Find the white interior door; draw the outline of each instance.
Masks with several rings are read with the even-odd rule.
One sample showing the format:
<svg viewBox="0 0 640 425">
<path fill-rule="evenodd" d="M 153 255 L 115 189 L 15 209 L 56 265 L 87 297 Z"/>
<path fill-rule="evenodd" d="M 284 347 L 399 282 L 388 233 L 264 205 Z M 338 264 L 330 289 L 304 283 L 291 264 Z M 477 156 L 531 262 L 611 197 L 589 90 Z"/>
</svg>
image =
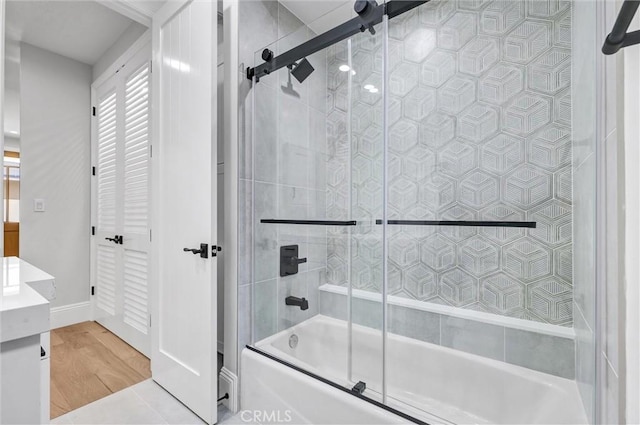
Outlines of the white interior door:
<svg viewBox="0 0 640 425">
<path fill-rule="evenodd" d="M 118 208 L 117 183 L 117 141 L 119 122 L 117 81 L 115 75 L 96 89 L 96 111 L 94 123 L 94 136 L 96 165 L 95 178 L 96 216 L 94 241 L 95 247 L 95 258 L 92 264 L 92 273 L 94 277 L 95 299 L 95 316 L 97 320 L 116 316 L 119 268 L 119 252 L 114 242 L 117 229 L 117 212 Z"/>
<path fill-rule="evenodd" d="M 150 212 L 150 142 L 150 50 L 148 45 L 141 49 L 116 73 L 95 89 L 96 116 L 94 122 L 95 172 L 95 223 L 93 273 L 95 292 L 95 319 L 100 323 L 145 355 L 150 356 L 149 306 Z"/>
<path fill-rule="evenodd" d="M 157 289 L 154 293 L 152 333 L 152 377 L 156 381 L 208 423 L 215 424 L 217 411 L 216 346 L 216 258 L 212 254 L 212 245 L 216 245 L 216 191 L 216 78 L 216 3 L 207 0 L 179 1 L 166 4 L 153 18 L 153 35 L 154 128 L 154 226 L 153 239 L 154 279 Z M 206 244 L 206 258 L 190 252 L 184 252 L 184 248 L 200 249 L 201 244 Z"/>
</svg>

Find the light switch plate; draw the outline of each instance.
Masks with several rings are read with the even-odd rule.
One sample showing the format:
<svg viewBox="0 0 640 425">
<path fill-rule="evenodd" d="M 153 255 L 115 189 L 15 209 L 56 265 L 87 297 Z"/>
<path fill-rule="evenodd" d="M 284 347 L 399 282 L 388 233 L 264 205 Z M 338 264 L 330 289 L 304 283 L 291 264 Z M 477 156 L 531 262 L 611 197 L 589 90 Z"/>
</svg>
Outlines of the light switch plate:
<svg viewBox="0 0 640 425">
<path fill-rule="evenodd" d="M 44 212 L 45 210 L 45 203 L 44 199 L 34 199 L 34 212 Z"/>
</svg>

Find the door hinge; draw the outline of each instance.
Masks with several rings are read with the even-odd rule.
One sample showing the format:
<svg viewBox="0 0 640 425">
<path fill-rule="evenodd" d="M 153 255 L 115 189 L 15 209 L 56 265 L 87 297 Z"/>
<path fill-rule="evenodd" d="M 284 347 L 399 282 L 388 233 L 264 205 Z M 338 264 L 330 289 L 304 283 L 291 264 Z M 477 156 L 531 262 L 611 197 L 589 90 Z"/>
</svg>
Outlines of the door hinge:
<svg viewBox="0 0 640 425">
<path fill-rule="evenodd" d="M 91 233 L 93 237 L 95 234 L 95 226 L 92 226 L 91 229 Z"/>
<path fill-rule="evenodd" d="M 91 286 L 91 294 L 92 296 L 95 295 L 95 286 Z"/>
<path fill-rule="evenodd" d="M 94 105 L 92 108 L 92 116 L 96 116 L 96 108 Z"/>
<path fill-rule="evenodd" d="M 149 153 L 151 158 L 153 157 L 152 146 L 153 145 L 149 145 Z"/>
<path fill-rule="evenodd" d="M 148 327 L 150 328 L 152 324 L 152 319 L 150 314 L 148 317 Z"/>
<path fill-rule="evenodd" d="M 150 61 L 149 68 L 149 73 L 152 73 L 153 71 L 153 61 Z"/>
<path fill-rule="evenodd" d="M 152 240 L 152 231 L 153 230 L 149 229 L 149 233 L 150 243 Z"/>
<path fill-rule="evenodd" d="M 96 174 L 96 168 L 94 165 L 92 168 L 92 175 L 95 176 Z"/>
</svg>

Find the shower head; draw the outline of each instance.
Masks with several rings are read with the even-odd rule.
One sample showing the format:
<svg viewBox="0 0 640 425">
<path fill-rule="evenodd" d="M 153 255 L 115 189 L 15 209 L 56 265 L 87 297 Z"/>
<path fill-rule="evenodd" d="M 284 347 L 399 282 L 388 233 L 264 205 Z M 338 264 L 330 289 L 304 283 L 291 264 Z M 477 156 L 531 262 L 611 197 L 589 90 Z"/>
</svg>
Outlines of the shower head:
<svg viewBox="0 0 640 425">
<path fill-rule="evenodd" d="M 301 83 L 307 78 L 309 77 L 314 70 L 313 66 L 310 63 L 305 57 L 297 63 L 291 66 L 290 71 L 293 76 Z"/>
</svg>

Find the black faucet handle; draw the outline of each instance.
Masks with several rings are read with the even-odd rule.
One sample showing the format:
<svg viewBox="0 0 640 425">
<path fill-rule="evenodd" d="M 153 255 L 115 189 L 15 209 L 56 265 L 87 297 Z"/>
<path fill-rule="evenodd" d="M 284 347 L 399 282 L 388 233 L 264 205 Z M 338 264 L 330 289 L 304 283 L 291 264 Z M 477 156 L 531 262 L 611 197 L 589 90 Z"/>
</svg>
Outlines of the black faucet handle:
<svg viewBox="0 0 640 425">
<path fill-rule="evenodd" d="M 295 256 L 294 256 L 292 257 L 291 258 L 291 264 L 294 265 L 305 263 L 307 263 L 307 258 L 299 258 Z"/>
<path fill-rule="evenodd" d="M 290 245 L 286 246 L 280 246 L 280 276 L 283 277 L 292 275 L 297 274 L 299 270 L 297 265 L 307 262 L 307 258 L 299 258 L 299 249 L 298 245 Z"/>
</svg>

